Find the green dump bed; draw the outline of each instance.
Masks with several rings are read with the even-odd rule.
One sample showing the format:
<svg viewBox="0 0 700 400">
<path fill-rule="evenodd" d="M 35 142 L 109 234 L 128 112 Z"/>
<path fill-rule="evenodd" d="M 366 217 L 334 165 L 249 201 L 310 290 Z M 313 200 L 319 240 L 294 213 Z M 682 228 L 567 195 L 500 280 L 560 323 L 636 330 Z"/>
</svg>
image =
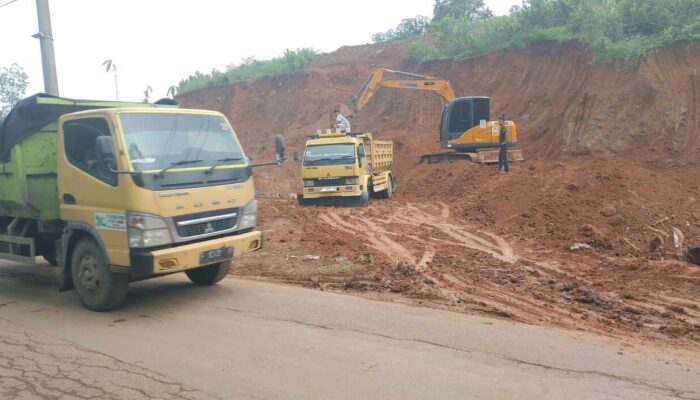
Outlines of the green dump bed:
<svg viewBox="0 0 700 400">
<path fill-rule="evenodd" d="M 59 201 L 57 181 L 56 144 L 58 118 L 62 115 L 75 112 L 99 108 L 134 107 L 171 107 L 177 103 L 169 99 L 159 101 L 155 104 L 65 99 L 43 94 L 37 94 L 21 101 L 14 107 L 0 128 L 0 217 L 21 217 L 42 220 L 52 220 L 59 219 Z"/>
<path fill-rule="evenodd" d="M 58 192 L 56 170 L 56 123 L 51 123 L 40 131 L 12 147 L 9 159 L 0 161 L 0 216 L 21 217 L 44 220 L 59 219 Z"/>
</svg>

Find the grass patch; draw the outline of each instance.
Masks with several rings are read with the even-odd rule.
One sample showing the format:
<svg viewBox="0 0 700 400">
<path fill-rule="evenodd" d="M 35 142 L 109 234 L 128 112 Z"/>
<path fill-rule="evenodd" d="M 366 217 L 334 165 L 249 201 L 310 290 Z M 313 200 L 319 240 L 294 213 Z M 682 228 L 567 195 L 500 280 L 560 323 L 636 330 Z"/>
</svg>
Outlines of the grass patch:
<svg viewBox="0 0 700 400">
<path fill-rule="evenodd" d="M 244 59 L 241 63 L 230 65 L 223 71 L 215 69 L 208 73 L 197 72 L 181 80 L 177 86 L 177 95 L 204 88 L 228 85 L 233 83 L 251 81 L 262 78 L 286 75 L 302 71 L 319 55 L 315 50 L 308 48 L 294 50 L 286 50 L 282 56 L 267 60 L 257 60 L 251 57 Z"/>
</svg>

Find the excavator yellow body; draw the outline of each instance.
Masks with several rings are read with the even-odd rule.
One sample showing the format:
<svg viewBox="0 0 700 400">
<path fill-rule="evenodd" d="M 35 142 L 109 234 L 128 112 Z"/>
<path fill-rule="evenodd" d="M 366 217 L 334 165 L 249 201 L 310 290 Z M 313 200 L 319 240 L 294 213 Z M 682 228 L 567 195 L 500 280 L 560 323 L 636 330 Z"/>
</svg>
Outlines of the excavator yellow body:
<svg viewBox="0 0 700 400">
<path fill-rule="evenodd" d="M 483 163 L 498 162 L 500 127 L 499 122 L 490 120 L 490 98 L 485 96 L 457 97 L 449 81 L 440 77 L 429 75 L 422 75 L 379 68 L 372 72 L 352 100 L 353 110 L 360 111 L 379 89 L 384 88 L 429 91 L 438 94 L 445 102 L 439 128 L 441 146 L 454 151 L 447 153 L 427 154 L 421 155 L 421 161 L 433 162 L 461 158 Z M 516 124 L 512 121 L 506 121 L 509 151 L 509 158 L 513 161 L 523 160 L 522 151 L 513 149 L 518 143 L 518 134 Z M 387 78 L 385 74 L 395 75 L 399 78 Z"/>
</svg>

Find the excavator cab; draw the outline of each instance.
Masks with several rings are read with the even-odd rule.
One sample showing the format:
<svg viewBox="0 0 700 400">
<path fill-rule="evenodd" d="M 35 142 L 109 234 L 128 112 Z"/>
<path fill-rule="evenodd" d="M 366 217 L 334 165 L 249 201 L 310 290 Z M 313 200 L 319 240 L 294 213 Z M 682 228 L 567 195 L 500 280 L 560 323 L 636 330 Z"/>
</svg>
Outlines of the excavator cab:
<svg viewBox="0 0 700 400">
<path fill-rule="evenodd" d="M 490 119 L 490 97 L 480 96 L 478 97 L 466 97 L 458 98 L 449 103 L 444 107 L 439 129 L 441 143 L 442 147 L 448 147 L 448 141 L 456 139 L 463 135 L 467 131 L 476 126 L 485 125 Z M 460 148 L 455 150 L 464 152 L 475 151 L 477 148 L 466 148 Z"/>
</svg>

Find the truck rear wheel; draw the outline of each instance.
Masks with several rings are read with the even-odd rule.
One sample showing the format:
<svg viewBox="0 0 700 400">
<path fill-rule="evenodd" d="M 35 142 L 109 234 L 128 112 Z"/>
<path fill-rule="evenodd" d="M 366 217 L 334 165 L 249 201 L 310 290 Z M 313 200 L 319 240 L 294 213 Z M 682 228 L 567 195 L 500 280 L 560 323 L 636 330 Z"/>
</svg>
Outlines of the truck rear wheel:
<svg viewBox="0 0 700 400">
<path fill-rule="evenodd" d="M 129 275 L 111 272 L 108 264 L 96 243 L 89 239 L 82 239 L 76 245 L 72 254 L 71 271 L 74 285 L 82 304 L 87 308 L 94 311 L 106 311 L 116 308 L 124 302 L 128 291 Z"/>
<path fill-rule="evenodd" d="M 395 189 L 395 184 L 394 180 L 392 176 L 388 176 L 387 188 L 386 189 L 381 191 L 376 194 L 377 197 L 381 199 L 389 199 L 392 195 Z"/>
<path fill-rule="evenodd" d="M 230 267 L 230 261 L 226 261 L 218 263 L 185 271 L 185 272 L 188 277 L 194 284 L 202 286 L 207 286 L 215 284 L 225 278 L 228 274 Z"/>
</svg>

